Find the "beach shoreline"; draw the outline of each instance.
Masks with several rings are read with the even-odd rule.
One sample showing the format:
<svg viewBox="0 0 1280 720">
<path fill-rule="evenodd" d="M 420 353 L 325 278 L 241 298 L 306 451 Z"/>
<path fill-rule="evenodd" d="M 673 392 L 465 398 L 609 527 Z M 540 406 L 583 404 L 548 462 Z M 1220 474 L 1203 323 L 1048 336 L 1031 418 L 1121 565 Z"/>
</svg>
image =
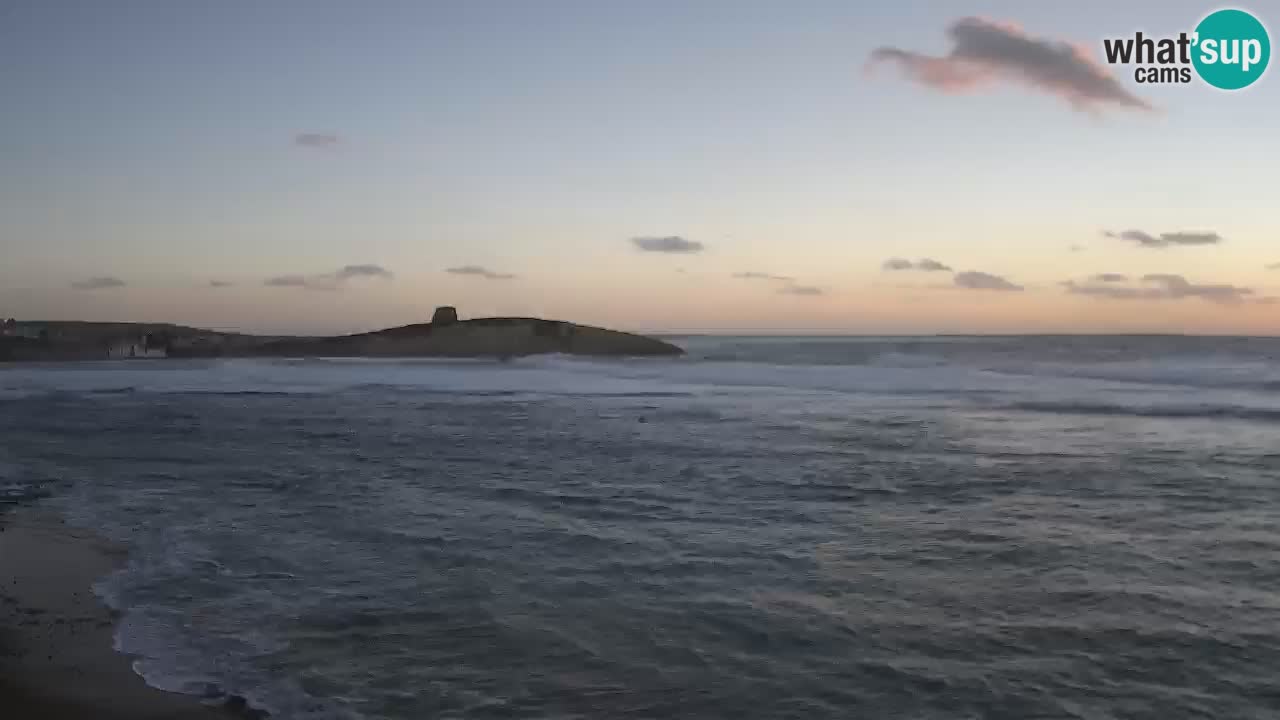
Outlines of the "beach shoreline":
<svg viewBox="0 0 1280 720">
<path fill-rule="evenodd" d="M 128 550 L 85 530 L 69 526 L 53 515 L 28 506 L 0 516 L 0 705 L 6 717 L 57 720 L 209 720 L 266 716 L 246 707 L 239 698 L 219 699 L 210 704 L 199 698 L 167 692 L 149 686 L 132 668 L 132 659 L 114 650 L 114 633 L 118 615 L 93 594 L 92 584 L 124 563 Z"/>
</svg>

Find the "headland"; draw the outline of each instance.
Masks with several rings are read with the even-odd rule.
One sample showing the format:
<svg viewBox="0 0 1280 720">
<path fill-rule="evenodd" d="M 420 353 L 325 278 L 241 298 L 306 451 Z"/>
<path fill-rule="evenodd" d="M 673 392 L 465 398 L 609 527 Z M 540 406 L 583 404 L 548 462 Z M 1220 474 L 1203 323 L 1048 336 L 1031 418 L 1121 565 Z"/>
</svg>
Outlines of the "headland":
<svg viewBox="0 0 1280 720">
<path fill-rule="evenodd" d="M 438 307 L 431 321 L 357 334 L 326 336 L 269 336 L 217 331 L 170 324 L 70 322 L 6 322 L 0 340 L 0 361 L 51 361 L 74 360 L 246 357 L 477 357 L 508 358 L 547 353 L 596 356 L 675 356 L 684 353 L 679 347 L 656 338 L 562 321 L 523 317 L 494 317 L 460 320 L 453 307 Z"/>
</svg>

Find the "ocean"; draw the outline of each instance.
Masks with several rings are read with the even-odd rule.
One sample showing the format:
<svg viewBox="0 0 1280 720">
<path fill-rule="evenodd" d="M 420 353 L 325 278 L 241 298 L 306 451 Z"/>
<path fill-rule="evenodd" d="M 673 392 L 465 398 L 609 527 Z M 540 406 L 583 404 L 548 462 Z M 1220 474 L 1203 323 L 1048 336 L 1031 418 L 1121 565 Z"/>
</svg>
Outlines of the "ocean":
<svg viewBox="0 0 1280 720">
<path fill-rule="evenodd" d="M 130 361 L 0 368 L 0 494 L 41 505 L 132 548 L 125 566 L 94 589 L 122 614 L 116 642 L 151 685 L 206 696 L 236 693 L 279 718 L 865 718 L 870 720 L 1280 718 L 1280 339 L 1150 337 L 686 338 L 686 358 L 619 360 L 535 357 L 512 361 L 358 360 Z"/>
</svg>

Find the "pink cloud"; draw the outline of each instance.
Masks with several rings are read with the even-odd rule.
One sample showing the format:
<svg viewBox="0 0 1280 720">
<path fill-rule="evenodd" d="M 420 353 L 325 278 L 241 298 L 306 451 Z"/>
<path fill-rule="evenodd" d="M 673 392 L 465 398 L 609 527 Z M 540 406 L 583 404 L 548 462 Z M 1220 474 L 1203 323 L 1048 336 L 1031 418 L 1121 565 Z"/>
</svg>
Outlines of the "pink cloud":
<svg viewBox="0 0 1280 720">
<path fill-rule="evenodd" d="M 948 26 L 947 34 L 954 46 L 946 56 L 934 56 L 894 47 L 881 47 L 872 52 L 868 66 L 886 63 L 895 64 L 911 79 L 923 85 L 946 93 L 961 93 L 1002 82 L 1014 82 L 1061 98 L 1077 109 L 1095 110 L 1107 105 L 1151 112 L 1152 106 L 1123 87 L 1105 66 L 1093 60 L 1082 47 L 1062 41 L 1031 36 L 1016 25 L 967 16 Z"/>
</svg>

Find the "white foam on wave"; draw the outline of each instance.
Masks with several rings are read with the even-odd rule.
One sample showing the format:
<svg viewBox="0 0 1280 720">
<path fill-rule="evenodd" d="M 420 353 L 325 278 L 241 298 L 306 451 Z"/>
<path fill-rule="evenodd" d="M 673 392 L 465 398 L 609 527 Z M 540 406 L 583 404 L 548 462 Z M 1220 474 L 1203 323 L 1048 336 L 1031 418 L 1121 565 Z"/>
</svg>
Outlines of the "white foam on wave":
<svg viewBox="0 0 1280 720">
<path fill-rule="evenodd" d="M 254 627 L 254 618 L 218 618 L 220 626 L 229 622 L 237 626 L 233 636 L 209 637 L 196 628 L 196 619 L 172 606 L 154 603 L 129 603 L 130 588 L 161 582 L 171 582 L 167 573 L 182 572 L 182 562 L 204 563 L 203 552 L 187 553 L 197 546 L 182 542 L 160 549 L 132 546 L 128 564 L 93 585 L 94 594 L 121 616 L 113 634 L 113 649 L 134 658 L 131 668 L 152 688 L 216 701 L 233 695 L 244 698 L 251 707 L 265 710 L 275 717 L 298 718 L 302 720 L 359 720 L 359 715 L 320 703 L 290 679 L 268 677 L 252 666 L 250 659 L 286 650 L 285 644 Z"/>
<path fill-rule="evenodd" d="M 984 395 L 1026 401 L 1094 400 L 1102 392 L 1113 402 L 1117 393 L 1142 395 L 1146 408 L 1151 384 L 1174 400 L 1187 404 L 1176 394 L 1218 388 L 1229 390 L 1250 382 L 1280 382 L 1280 369 L 1263 363 L 1235 363 L 1173 360 L 1156 363 L 1031 363 L 1001 368 L 927 362 L 920 358 L 891 357 L 892 353 L 871 364 L 786 364 L 740 361 L 690 361 L 681 359 L 609 360 L 558 356 L 524 358 L 508 363 L 471 360 L 257 360 L 247 359 L 156 364 L 104 363 L 49 371 L 25 370 L 0 375 L 0 391 L 140 394 L 323 394 L 378 387 L 489 398 L 506 396 L 513 400 L 552 396 L 646 397 L 738 394 L 758 398 L 761 392 L 808 393 L 916 397 Z M 1270 402 L 1244 402 L 1242 407 L 1270 410 Z"/>
<path fill-rule="evenodd" d="M 1280 365 L 1258 361 L 1234 361 L 1211 358 L 1179 358 L 1136 362 L 1081 363 L 1043 363 L 1002 368 L 1007 373 L 1043 376 L 1213 389 L 1248 389 L 1269 392 L 1280 392 Z"/>
</svg>

